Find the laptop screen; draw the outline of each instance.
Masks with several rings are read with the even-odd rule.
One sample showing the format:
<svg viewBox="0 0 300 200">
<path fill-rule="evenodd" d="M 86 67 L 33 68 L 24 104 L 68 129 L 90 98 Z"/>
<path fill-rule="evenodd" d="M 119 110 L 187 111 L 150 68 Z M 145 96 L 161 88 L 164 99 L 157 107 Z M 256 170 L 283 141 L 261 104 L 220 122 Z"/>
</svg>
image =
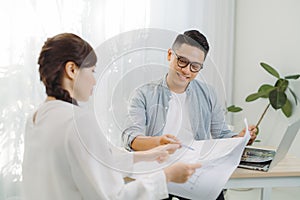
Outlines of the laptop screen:
<svg viewBox="0 0 300 200">
<path fill-rule="evenodd" d="M 299 129 L 300 129 L 300 119 L 299 119 L 288 126 L 282 139 L 277 149 L 276 154 L 273 161 L 272 162 L 270 168 L 272 168 L 273 167 L 285 157 L 295 138 Z"/>
<path fill-rule="evenodd" d="M 288 126 L 278 147 L 276 151 L 274 150 L 264 148 L 248 146 L 245 149 L 243 153 L 239 167 L 244 168 L 257 170 L 268 171 L 268 169 L 273 167 L 285 157 L 295 138 L 299 129 L 300 129 L 300 119 L 299 119 Z"/>
</svg>

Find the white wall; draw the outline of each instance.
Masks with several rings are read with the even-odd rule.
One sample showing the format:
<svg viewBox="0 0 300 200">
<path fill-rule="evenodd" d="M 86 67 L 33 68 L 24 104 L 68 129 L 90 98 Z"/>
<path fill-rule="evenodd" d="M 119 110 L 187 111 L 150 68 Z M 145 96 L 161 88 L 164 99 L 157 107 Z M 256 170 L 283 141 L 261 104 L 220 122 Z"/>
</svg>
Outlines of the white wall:
<svg viewBox="0 0 300 200">
<path fill-rule="evenodd" d="M 242 117 L 246 116 L 250 122 L 254 124 L 257 122 L 267 103 L 266 99 L 257 100 L 246 104 L 245 100 L 246 96 L 257 91 L 258 87 L 263 83 L 275 84 L 275 79 L 261 68 L 259 64 L 261 61 L 268 63 L 277 69 L 281 75 L 295 74 L 300 73 L 300 52 L 299 48 L 300 42 L 300 1 L 296 0 L 236 0 L 236 17 L 234 75 L 234 103 L 243 107 L 244 112 L 234 115 L 234 124 L 241 127 Z M 272 109 L 268 111 L 260 126 L 260 134 L 258 138 L 262 140 L 261 145 L 278 145 L 284 131 L 288 123 L 300 117 L 299 104 L 292 118 L 287 119 L 280 110 L 276 111 Z M 300 157 L 300 134 L 299 132 L 289 152 Z M 291 86 L 300 98 L 300 80 L 293 82 Z"/>
</svg>

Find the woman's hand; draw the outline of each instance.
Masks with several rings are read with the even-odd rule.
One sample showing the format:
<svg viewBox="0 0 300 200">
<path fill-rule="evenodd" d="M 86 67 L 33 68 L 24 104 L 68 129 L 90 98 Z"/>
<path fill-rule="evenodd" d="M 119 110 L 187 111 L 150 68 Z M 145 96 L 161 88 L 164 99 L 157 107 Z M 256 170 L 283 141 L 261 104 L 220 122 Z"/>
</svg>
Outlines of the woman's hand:
<svg viewBox="0 0 300 200">
<path fill-rule="evenodd" d="M 178 162 L 164 169 L 164 170 L 166 177 L 167 182 L 183 183 L 187 181 L 194 173 L 196 170 L 196 169 L 201 167 L 201 165 L 200 163 L 188 164 L 180 162 Z"/>
</svg>

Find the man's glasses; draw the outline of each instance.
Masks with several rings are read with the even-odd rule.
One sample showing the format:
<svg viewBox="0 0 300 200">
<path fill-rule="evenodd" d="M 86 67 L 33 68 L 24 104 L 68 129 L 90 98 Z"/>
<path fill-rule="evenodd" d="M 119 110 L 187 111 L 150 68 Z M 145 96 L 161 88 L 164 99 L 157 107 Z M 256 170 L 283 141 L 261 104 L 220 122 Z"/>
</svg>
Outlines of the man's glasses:
<svg viewBox="0 0 300 200">
<path fill-rule="evenodd" d="M 184 68 L 188 66 L 189 64 L 190 68 L 190 71 L 194 73 L 198 72 L 203 68 L 203 64 L 196 62 L 190 62 L 187 58 L 177 55 L 175 51 L 173 49 L 172 52 L 173 52 L 177 59 L 177 64 L 180 68 Z"/>
</svg>

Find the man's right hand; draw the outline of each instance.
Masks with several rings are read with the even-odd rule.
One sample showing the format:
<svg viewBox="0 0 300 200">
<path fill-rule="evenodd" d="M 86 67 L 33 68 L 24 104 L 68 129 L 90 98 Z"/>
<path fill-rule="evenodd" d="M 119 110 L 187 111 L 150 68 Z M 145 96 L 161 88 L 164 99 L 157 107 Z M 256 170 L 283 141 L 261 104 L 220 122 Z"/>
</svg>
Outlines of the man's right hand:
<svg viewBox="0 0 300 200">
<path fill-rule="evenodd" d="M 131 144 L 131 148 L 136 151 L 147 150 L 154 148 L 161 145 L 170 144 L 180 144 L 179 140 L 173 135 L 169 134 L 164 134 L 166 135 L 158 136 L 138 136 L 133 140 Z M 170 152 L 168 153 L 174 153 L 172 152 L 168 151 Z"/>
<path fill-rule="evenodd" d="M 177 144 L 169 144 L 165 145 L 161 145 L 157 147 L 153 148 L 149 150 L 143 151 L 138 151 L 134 152 L 134 162 L 147 161 L 156 161 L 159 163 L 161 163 L 167 160 L 170 154 L 176 151 L 180 146 Z"/>
<path fill-rule="evenodd" d="M 159 145 L 170 144 L 168 143 L 173 144 L 180 144 L 180 142 L 174 135 L 170 134 L 164 134 L 166 135 L 158 136 L 157 135 L 158 139 Z"/>
</svg>

